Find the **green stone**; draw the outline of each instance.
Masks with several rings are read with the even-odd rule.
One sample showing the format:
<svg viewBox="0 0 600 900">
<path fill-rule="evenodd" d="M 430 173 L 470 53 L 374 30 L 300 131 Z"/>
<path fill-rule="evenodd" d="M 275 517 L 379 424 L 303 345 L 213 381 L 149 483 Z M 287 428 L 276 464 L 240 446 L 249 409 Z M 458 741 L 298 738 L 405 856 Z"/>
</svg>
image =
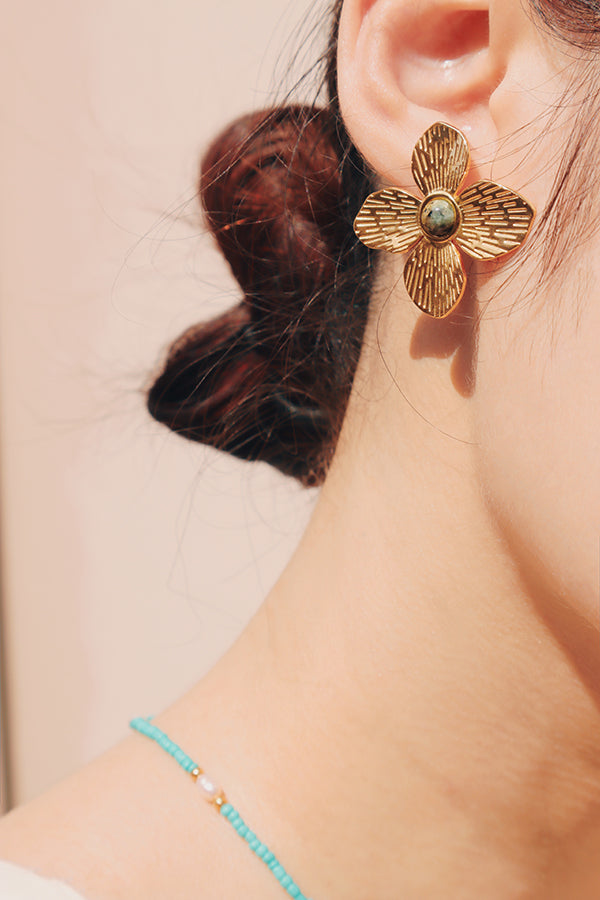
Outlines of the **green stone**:
<svg viewBox="0 0 600 900">
<path fill-rule="evenodd" d="M 457 229 L 457 210 L 453 203 L 446 197 L 438 196 L 425 201 L 421 211 L 421 224 L 426 234 L 432 238 L 438 240 L 444 240 L 450 238 Z"/>
</svg>

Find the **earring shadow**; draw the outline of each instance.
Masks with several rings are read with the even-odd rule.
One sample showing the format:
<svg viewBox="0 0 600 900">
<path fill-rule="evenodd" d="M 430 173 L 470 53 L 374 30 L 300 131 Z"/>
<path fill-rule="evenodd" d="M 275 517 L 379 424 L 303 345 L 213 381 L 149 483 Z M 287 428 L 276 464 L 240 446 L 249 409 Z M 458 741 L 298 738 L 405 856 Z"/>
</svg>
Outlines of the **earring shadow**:
<svg viewBox="0 0 600 900">
<path fill-rule="evenodd" d="M 453 385 L 460 395 L 467 398 L 473 395 L 476 385 L 476 363 L 478 328 L 476 313 L 477 303 L 468 272 L 467 282 L 463 296 L 455 310 L 442 319 L 436 319 L 424 313 L 419 318 L 413 331 L 409 350 L 412 358 L 417 359 L 425 357 L 448 358 L 454 354 L 450 372 Z"/>
</svg>

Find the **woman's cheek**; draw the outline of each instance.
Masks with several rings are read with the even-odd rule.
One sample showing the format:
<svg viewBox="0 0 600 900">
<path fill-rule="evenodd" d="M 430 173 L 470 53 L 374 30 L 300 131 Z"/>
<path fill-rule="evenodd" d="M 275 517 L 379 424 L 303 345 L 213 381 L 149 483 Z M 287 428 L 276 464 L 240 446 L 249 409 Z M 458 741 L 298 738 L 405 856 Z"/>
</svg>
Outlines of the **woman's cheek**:
<svg viewBox="0 0 600 900">
<path fill-rule="evenodd" d="M 582 299 L 565 293 L 547 296 L 534 317 L 524 307 L 497 318 L 484 317 L 481 327 L 475 400 L 479 422 L 479 458 L 481 482 L 490 513 L 538 601 L 554 597 L 598 628 L 600 532 L 600 290 L 597 296 Z"/>
</svg>

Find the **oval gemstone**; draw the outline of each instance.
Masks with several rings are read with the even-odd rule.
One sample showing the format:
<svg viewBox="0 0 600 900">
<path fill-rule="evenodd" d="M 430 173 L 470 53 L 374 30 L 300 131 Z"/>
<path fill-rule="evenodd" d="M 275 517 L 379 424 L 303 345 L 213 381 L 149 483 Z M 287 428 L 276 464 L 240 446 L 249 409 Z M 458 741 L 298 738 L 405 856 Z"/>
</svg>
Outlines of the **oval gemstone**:
<svg viewBox="0 0 600 900">
<path fill-rule="evenodd" d="M 421 223 L 423 228 L 427 235 L 434 239 L 441 240 L 450 238 L 457 229 L 457 223 L 458 219 L 456 207 L 448 198 L 441 196 L 437 196 L 431 198 L 424 203 L 421 212 Z"/>
</svg>

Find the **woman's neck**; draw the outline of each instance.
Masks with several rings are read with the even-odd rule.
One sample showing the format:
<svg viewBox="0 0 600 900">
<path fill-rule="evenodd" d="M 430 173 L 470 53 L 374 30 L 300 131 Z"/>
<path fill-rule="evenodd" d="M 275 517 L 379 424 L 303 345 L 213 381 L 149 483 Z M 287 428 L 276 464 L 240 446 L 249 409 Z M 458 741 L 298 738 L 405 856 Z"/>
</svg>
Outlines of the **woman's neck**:
<svg viewBox="0 0 600 900">
<path fill-rule="evenodd" d="M 424 437 L 401 472 L 393 454 L 401 452 L 390 433 L 386 451 L 337 458 L 297 551 L 243 636 L 186 699 L 188 716 L 198 710 L 198 747 L 206 745 L 207 715 L 211 731 L 209 754 L 249 815 L 258 810 L 277 838 L 282 860 L 314 898 L 396 900 L 400 897 L 523 898 L 549 898 L 558 859 L 565 871 L 555 877 L 559 897 L 564 898 L 567 876 L 581 892 L 593 855 L 575 862 L 575 851 L 600 823 L 600 716 L 596 700 L 565 649 L 540 616 L 490 518 L 473 476 L 472 444 L 448 441 L 447 454 L 433 465 L 439 435 L 429 441 Z"/>
</svg>

